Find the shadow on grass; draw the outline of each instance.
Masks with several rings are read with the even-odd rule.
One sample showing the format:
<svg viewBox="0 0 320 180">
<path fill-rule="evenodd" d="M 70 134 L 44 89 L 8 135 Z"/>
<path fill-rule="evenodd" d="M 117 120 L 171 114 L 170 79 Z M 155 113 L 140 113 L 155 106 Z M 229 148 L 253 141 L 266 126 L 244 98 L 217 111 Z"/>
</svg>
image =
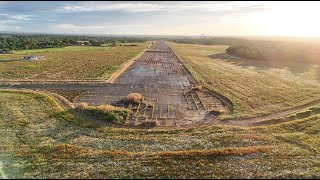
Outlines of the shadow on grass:
<svg viewBox="0 0 320 180">
<path fill-rule="evenodd" d="M 109 125 L 112 123 L 105 122 L 102 118 L 98 116 L 88 115 L 84 113 L 82 113 L 75 109 L 70 109 L 68 110 L 54 113 L 48 116 L 51 118 L 55 118 L 61 120 L 61 122 L 63 122 L 79 126 L 83 128 L 96 128 L 100 126 Z"/>
<path fill-rule="evenodd" d="M 13 62 L 22 61 L 24 60 L 0 60 L 0 63 L 8 63 Z"/>
<path fill-rule="evenodd" d="M 254 68 L 257 70 L 268 70 L 273 68 L 280 69 L 286 69 L 296 75 L 303 73 L 313 68 L 315 68 L 317 72 L 318 80 L 320 77 L 320 71 L 319 66 L 314 67 L 316 66 L 315 65 L 311 63 L 301 62 L 293 61 L 295 62 L 285 61 L 274 61 L 262 60 L 246 59 L 233 56 L 227 53 L 217 53 L 219 54 L 215 54 L 208 56 L 209 58 L 222 60 L 226 62 L 228 62 L 234 65 L 240 66 L 244 68 Z"/>
</svg>

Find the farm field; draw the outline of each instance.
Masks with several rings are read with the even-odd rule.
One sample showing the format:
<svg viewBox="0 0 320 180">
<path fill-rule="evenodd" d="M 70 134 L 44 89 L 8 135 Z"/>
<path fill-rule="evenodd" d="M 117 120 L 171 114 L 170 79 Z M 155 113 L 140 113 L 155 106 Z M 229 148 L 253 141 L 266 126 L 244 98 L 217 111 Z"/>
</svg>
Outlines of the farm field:
<svg viewBox="0 0 320 180">
<path fill-rule="evenodd" d="M 105 80 L 123 64 L 140 53 L 148 46 L 149 42 L 143 43 L 133 43 L 139 46 L 128 46 L 106 47 L 71 46 L 63 48 L 38 49 L 34 50 L 24 50 L 16 51 L 15 54 L 0 54 L 0 80 Z M 44 56 L 44 58 L 36 61 L 26 60 L 21 59 L 26 55 L 37 55 Z"/>
<path fill-rule="evenodd" d="M 9 90 L 0 90 L 0 119 L 1 137 L 0 156 L 2 175 L 8 178 L 316 178 L 320 177 L 319 164 L 320 160 L 319 151 L 320 145 L 318 133 L 320 118 L 317 114 L 309 118 L 276 125 L 251 128 L 246 128 L 223 126 L 202 127 L 186 129 L 164 130 L 147 130 L 115 128 L 102 126 L 93 119 L 88 120 L 76 116 L 70 112 L 63 110 L 54 100 L 49 97 L 32 92 Z"/>
<path fill-rule="evenodd" d="M 175 127 L 198 126 L 205 122 L 212 121 L 222 113 L 232 113 L 232 104 L 219 95 L 204 89 L 203 90 L 195 88 L 196 85 L 190 74 L 186 72 L 184 67 L 177 59 L 166 44 L 162 41 L 156 41 L 128 67 L 114 80 L 114 83 L 90 82 L 81 83 L 71 82 L 29 82 L 21 83 L 19 82 L 1 83 L 0 87 L 7 88 L 20 88 L 47 91 L 61 95 L 72 103 L 77 106 L 83 102 L 89 105 L 97 106 L 107 104 L 124 108 L 128 108 L 130 112 L 124 124 L 128 127 L 142 126 L 148 123 L 155 124 L 162 127 Z M 138 103 L 127 103 L 123 102 L 130 93 L 139 93 L 144 97 L 143 101 Z"/>
<path fill-rule="evenodd" d="M 232 101 L 234 108 L 234 113 L 223 117 L 225 119 L 229 119 L 246 118 L 260 115 L 269 114 L 282 110 L 302 105 L 320 99 L 319 89 L 320 85 L 319 81 L 320 75 L 320 70 L 318 65 L 300 62 L 276 62 L 242 59 L 225 53 L 226 46 L 219 46 L 197 45 L 173 43 L 168 43 L 176 54 L 193 76 L 198 82 L 211 90 L 215 91 L 228 98 Z"/>
</svg>

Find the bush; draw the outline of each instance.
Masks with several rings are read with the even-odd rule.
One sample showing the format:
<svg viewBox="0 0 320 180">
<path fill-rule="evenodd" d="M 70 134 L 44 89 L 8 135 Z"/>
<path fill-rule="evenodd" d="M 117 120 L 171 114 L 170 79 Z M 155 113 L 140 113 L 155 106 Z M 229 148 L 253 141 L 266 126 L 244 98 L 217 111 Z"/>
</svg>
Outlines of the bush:
<svg viewBox="0 0 320 180">
<path fill-rule="evenodd" d="M 219 115 L 227 112 L 225 108 L 221 107 L 217 107 L 215 108 L 214 108 L 210 110 L 209 109 L 209 113 L 216 114 L 214 115 Z"/>
<path fill-rule="evenodd" d="M 107 115 L 105 120 L 108 122 L 115 122 L 120 123 L 120 120 L 119 115 L 113 112 L 112 112 Z"/>
<path fill-rule="evenodd" d="M 264 56 L 261 55 L 259 48 L 258 48 L 252 44 L 247 44 L 243 45 L 237 45 L 229 46 L 226 50 L 226 52 L 232 55 L 235 55 L 242 58 L 255 59 L 260 60 L 264 59 Z"/>
<path fill-rule="evenodd" d="M 130 93 L 127 97 L 128 102 L 134 103 L 138 103 L 142 102 L 143 96 L 141 94 L 137 93 Z"/>
<path fill-rule="evenodd" d="M 158 123 L 154 121 L 147 121 L 149 122 L 144 122 L 140 125 L 142 126 L 147 127 L 155 127 L 160 125 L 158 121 Z"/>
<path fill-rule="evenodd" d="M 87 110 L 89 107 L 87 103 L 85 102 L 81 102 L 78 106 L 77 108 L 82 111 Z"/>
<path fill-rule="evenodd" d="M 82 111 L 91 116 L 95 116 L 101 118 L 106 121 L 111 122 L 121 123 L 121 119 L 127 119 L 125 118 L 129 115 L 129 111 L 127 109 L 110 105 L 89 106 L 88 105 L 88 104 L 84 102 L 81 102 L 77 108 L 81 111 Z"/>
</svg>

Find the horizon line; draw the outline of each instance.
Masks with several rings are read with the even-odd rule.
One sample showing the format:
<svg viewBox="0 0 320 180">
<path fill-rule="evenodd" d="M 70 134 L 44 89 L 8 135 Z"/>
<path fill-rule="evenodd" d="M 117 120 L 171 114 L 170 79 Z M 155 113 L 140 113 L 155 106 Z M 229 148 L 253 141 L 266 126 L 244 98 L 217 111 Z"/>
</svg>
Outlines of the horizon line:
<svg viewBox="0 0 320 180">
<path fill-rule="evenodd" d="M 20 34 L 18 33 L 25 34 L 47 34 L 66 35 L 87 35 L 106 36 L 172 36 L 191 37 L 234 37 L 274 37 L 293 38 L 320 38 L 320 36 L 294 36 L 276 35 L 208 35 L 204 34 L 194 35 L 174 35 L 156 34 L 108 34 L 90 33 L 64 33 L 46 32 L 42 32 L 14 31 L 0 31 L 0 33 L 13 33 Z"/>
</svg>

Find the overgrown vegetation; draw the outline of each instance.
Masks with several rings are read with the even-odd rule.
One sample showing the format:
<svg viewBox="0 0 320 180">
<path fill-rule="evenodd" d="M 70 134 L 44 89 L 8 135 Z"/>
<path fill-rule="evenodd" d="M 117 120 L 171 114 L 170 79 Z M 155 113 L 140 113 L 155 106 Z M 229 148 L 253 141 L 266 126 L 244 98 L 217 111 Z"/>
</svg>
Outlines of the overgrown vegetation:
<svg viewBox="0 0 320 180">
<path fill-rule="evenodd" d="M 85 102 L 81 102 L 77 107 L 78 110 L 84 113 L 86 113 L 90 116 L 94 116 L 104 120 L 107 122 L 124 123 L 125 120 L 129 114 L 129 110 L 124 108 L 112 106 L 113 105 L 108 105 L 90 106 L 86 103 Z"/>
</svg>

